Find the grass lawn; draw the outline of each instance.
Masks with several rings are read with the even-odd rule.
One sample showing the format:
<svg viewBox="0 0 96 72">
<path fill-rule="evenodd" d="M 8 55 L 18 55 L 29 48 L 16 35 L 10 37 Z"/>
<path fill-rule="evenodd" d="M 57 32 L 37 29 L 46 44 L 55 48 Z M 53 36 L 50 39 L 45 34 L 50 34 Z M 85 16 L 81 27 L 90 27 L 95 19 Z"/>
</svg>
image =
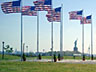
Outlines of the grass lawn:
<svg viewBox="0 0 96 72">
<path fill-rule="evenodd" d="M 74 59 L 73 56 L 64 56 L 64 59 Z M 82 56 L 78 57 L 80 56 L 74 58 L 77 60 L 82 60 Z M 86 56 L 87 57 L 85 57 L 88 61 L 90 58 Z"/>
<path fill-rule="evenodd" d="M 20 59 L 20 57 L 18 56 L 8 55 L 4 55 L 4 59 L 3 60 L 13 60 Z M 2 56 L 1 54 L 0 56 L 0 60 L 2 60 Z"/>
<path fill-rule="evenodd" d="M 4 55 L 4 60 L 11 60 L 22 59 L 18 56 L 8 55 Z M 50 56 L 42 56 L 42 59 L 52 59 L 52 57 Z M 74 59 L 73 56 L 65 56 L 62 58 L 67 59 Z M 27 57 L 27 60 L 36 59 L 38 58 L 36 57 Z M 76 60 L 81 60 L 83 58 L 81 57 L 75 57 Z M 2 55 L 0 55 L 0 60 L 2 60 Z M 87 60 L 89 60 L 89 57 L 86 57 Z M 96 60 L 96 56 L 94 59 Z"/>
<path fill-rule="evenodd" d="M 50 63 L 52 62 L 48 63 L 50 62 L 46 63 L 34 62 L 9 62 L 3 61 L 1 62 L 0 63 L 0 72 L 96 72 L 96 65 L 94 64 L 74 64 L 60 63 Z"/>
<path fill-rule="evenodd" d="M 11 60 L 22 59 L 18 56 L 8 55 L 4 55 L 4 59 L 3 60 Z M 42 59 L 51 59 L 53 57 L 49 56 L 42 56 Z M 33 59 L 37 59 L 37 57 L 27 57 L 28 60 Z M 1 54 L 0 56 L 0 60 L 2 60 L 2 56 Z"/>
<path fill-rule="evenodd" d="M 52 56 L 42 56 L 42 59 L 52 59 Z M 27 59 L 37 59 L 37 57 L 27 57 Z"/>
<path fill-rule="evenodd" d="M 66 60 L 67 59 L 74 59 L 73 56 L 64 56 L 63 58 Z M 42 56 L 42 59 L 52 59 L 52 56 Z M 75 57 L 76 60 L 82 60 L 82 59 L 81 55 L 80 57 Z M 29 57 L 26 59 L 36 59 L 38 57 Z M 90 60 L 90 58 L 86 56 L 85 58 L 88 60 Z M 96 57 L 93 58 L 96 60 Z M 57 58 L 58 58 L 58 57 L 57 56 Z"/>
</svg>

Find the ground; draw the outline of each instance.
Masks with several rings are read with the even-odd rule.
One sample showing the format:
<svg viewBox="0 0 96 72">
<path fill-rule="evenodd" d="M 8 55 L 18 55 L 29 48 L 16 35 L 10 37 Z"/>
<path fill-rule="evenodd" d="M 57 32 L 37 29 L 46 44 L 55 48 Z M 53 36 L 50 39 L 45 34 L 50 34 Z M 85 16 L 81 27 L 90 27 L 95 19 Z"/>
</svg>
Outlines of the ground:
<svg viewBox="0 0 96 72">
<path fill-rule="evenodd" d="M 16 56 L 8 55 L 4 55 L 4 60 L 11 60 L 20 59 L 20 56 Z M 73 57 L 74 56 L 65 56 L 63 57 L 66 61 L 66 59 L 74 59 Z M 52 56 L 42 56 L 42 59 L 52 59 Z M 29 60 L 38 58 L 36 57 L 27 57 L 26 59 Z M 82 60 L 82 57 L 76 57 L 75 59 L 78 60 Z M 2 60 L 2 55 L 0 53 L 0 60 Z M 85 58 L 88 60 L 91 58 L 87 57 Z M 94 59 L 96 60 L 96 56 Z"/>
<path fill-rule="evenodd" d="M 10 62 L 2 61 L 4 62 L 0 62 L 0 72 L 96 72 L 96 65 L 94 64 L 74 64 L 62 63 L 58 63 L 44 62 Z"/>
<path fill-rule="evenodd" d="M 65 55 L 64 60 L 59 61 L 55 62 L 57 63 L 51 62 L 51 57 L 49 56 L 43 56 L 43 59 L 41 60 L 37 60 L 37 58 L 35 57 L 27 58 L 27 61 L 26 62 L 22 62 L 20 61 L 20 57 L 16 56 L 5 55 L 5 57 L 3 61 L 1 58 L 1 54 L 0 57 L 0 72 L 96 72 L 96 60 L 90 60 L 88 59 L 90 58 L 86 57 L 88 60 L 84 61 L 81 60 L 82 57 L 76 57 L 75 61 L 72 56 L 66 56 Z"/>
</svg>

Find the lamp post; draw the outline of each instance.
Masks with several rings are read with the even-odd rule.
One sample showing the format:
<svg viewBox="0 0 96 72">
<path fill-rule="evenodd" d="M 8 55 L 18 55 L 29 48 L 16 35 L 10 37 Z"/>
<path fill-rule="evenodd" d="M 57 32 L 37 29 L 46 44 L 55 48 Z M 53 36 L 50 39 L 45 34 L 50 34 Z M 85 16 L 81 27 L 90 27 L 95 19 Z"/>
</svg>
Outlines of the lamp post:
<svg viewBox="0 0 96 72">
<path fill-rule="evenodd" d="M 90 58 L 90 45 L 88 48 L 89 56 L 89 60 Z"/>
<path fill-rule="evenodd" d="M 6 42 L 2 42 L 2 59 L 4 59 L 4 43 Z"/>
<path fill-rule="evenodd" d="M 24 42 L 23 45 L 23 53 L 24 55 L 25 44 Z"/>
<path fill-rule="evenodd" d="M 52 60 L 53 63 L 53 48 L 50 48 L 51 52 Z"/>
<path fill-rule="evenodd" d="M 27 57 L 28 55 L 28 46 L 26 46 L 26 47 Z"/>
</svg>

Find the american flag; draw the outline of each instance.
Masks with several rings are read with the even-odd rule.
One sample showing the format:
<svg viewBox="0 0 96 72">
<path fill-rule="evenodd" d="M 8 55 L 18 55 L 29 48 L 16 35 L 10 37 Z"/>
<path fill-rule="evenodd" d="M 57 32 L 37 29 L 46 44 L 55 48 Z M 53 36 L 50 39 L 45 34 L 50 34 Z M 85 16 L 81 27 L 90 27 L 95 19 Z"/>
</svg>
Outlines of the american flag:
<svg viewBox="0 0 96 72">
<path fill-rule="evenodd" d="M 55 22 L 60 22 L 61 20 L 61 7 L 57 7 L 59 8 L 55 8 L 54 10 L 48 11 L 48 14 L 46 16 L 48 21 L 50 22 L 54 21 Z"/>
<path fill-rule="evenodd" d="M 36 11 L 50 11 L 51 9 L 52 1 L 50 0 L 38 0 L 33 2 L 36 8 Z"/>
<path fill-rule="evenodd" d="M 35 6 L 26 6 L 22 7 L 22 15 L 33 16 L 37 16 L 37 11 L 35 11 Z"/>
<path fill-rule="evenodd" d="M 22 8 L 22 12 L 24 12 L 30 8 L 32 6 L 23 6 Z"/>
<path fill-rule="evenodd" d="M 14 1 L 10 2 L 5 2 L 1 4 L 2 11 L 6 14 L 13 13 L 20 13 L 20 1 Z"/>
<path fill-rule="evenodd" d="M 92 23 L 91 16 L 92 15 L 86 17 L 82 17 L 81 22 L 81 24 L 91 24 Z"/>
<path fill-rule="evenodd" d="M 36 7 L 35 5 L 35 10 L 38 11 L 44 11 L 44 9 L 43 5 L 37 5 Z"/>
<path fill-rule="evenodd" d="M 70 14 L 69 18 L 70 16 L 70 20 L 81 20 L 82 18 L 82 14 L 83 10 L 79 11 L 73 11 L 69 12 L 69 16 Z"/>
<path fill-rule="evenodd" d="M 38 0 L 33 2 L 35 6 L 36 5 L 43 5 L 45 0 Z"/>
<path fill-rule="evenodd" d="M 45 5 L 43 6 L 45 11 L 49 11 L 52 10 L 51 6 L 49 5 Z"/>
<path fill-rule="evenodd" d="M 51 18 L 47 18 L 48 21 L 51 22 L 60 22 L 60 20 L 61 22 L 60 17 L 55 17 Z"/>
</svg>

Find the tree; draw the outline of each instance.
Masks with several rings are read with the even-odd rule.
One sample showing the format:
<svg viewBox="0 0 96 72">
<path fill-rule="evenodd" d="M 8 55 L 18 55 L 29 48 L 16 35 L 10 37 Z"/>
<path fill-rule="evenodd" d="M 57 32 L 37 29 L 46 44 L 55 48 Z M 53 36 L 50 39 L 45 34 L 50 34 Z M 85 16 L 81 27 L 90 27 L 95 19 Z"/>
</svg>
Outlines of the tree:
<svg viewBox="0 0 96 72">
<path fill-rule="evenodd" d="M 11 47 L 9 46 L 11 45 L 5 45 L 7 46 L 3 48 L 7 51 L 5 52 L 12 53 L 13 52 L 13 48 Z"/>
</svg>

